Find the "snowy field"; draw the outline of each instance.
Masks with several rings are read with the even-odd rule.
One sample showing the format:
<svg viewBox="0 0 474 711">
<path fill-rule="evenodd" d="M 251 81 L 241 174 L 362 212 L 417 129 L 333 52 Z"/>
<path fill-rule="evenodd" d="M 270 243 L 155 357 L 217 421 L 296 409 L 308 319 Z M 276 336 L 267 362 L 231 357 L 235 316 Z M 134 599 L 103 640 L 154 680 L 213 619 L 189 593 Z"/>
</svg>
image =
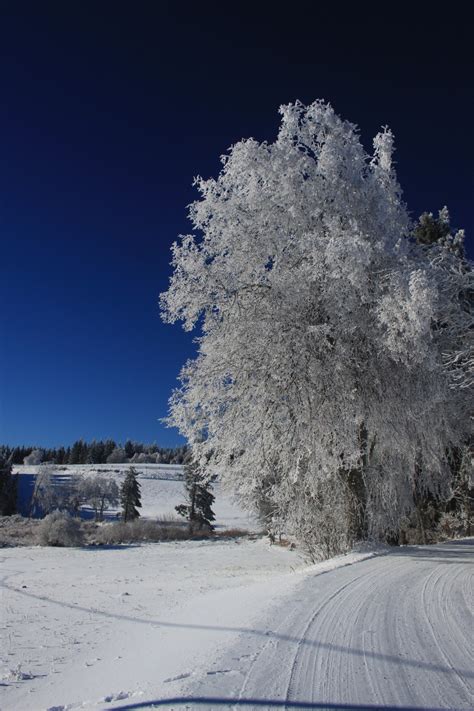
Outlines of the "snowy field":
<svg viewBox="0 0 474 711">
<path fill-rule="evenodd" d="M 0 706 L 1 710 L 104 709 L 126 699 L 137 702 L 145 699 L 172 696 L 181 690 L 184 681 L 198 674 L 206 675 L 219 672 L 214 663 L 235 637 L 235 628 L 253 624 L 272 599 L 278 599 L 294 586 L 296 578 L 291 571 L 304 565 L 297 553 L 269 545 L 262 539 L 161 543 L 130 547 L 78 549 L 32 548 L 4 549 L 0 551 L 1 575 L 2 644 L 0 655 Z"/>
<path fill-rule="evenodd" d="M 472 708 L 472 584 L 473 540 L 442 545 L 355 553 L 308 567 L 297 552 L 273 546 L 258 538 L 237 540 L 166 543 L 87 549 L 25 548 L 0 550 L 1 574 L 2 646 L 0 656 L 0 708 L 4 711 L 151 708 L 150 701 L 187 696 L 212 698 L 241 699 L 278 699 L 290 709 L 291 701 L 373 704 L 386 707 Z M 192 701 L 166 705 L 173 709 L 194 708 Z M 203 708 L 214 709 L 218 706 L 211 701 Z"/>
<path fill-rule="evenodd" d="M 182 465 L 148 464 L 133 465 L 138 473 L 138 480 L 140 484 L 142 505 L 141 516 L 150 519 L 161 517 L 178 518 L 174 506 L 185 502 L 184 496 L 183 469 Z M 237 528 L 254 531 L 262 529 L 257 521 L 234 502 L 228 493 L 216 481 L 213 492 L 216 498 L 213 508 L 216 515 L 216 528 Z M 120 485 L 130 464 L 102 464 L 98 465 L 70 465 L 52 468 L 58 477 L 67 478 L 72 475 L 93 476 L 97 473 L 102 476 L 110 476 Z M 14 472 L 21 474 L 20 487 L 20 495 L 24 513 L 28 508 L 27 499 L 31 496 L 33 476 L 38 472 L 38 466 L 14 466 Z M 113 517 L 118 513 L 118 509 L 112 509 L 106 514 Z"/>
<path fill-rule="evenodd" d="M 355 553 L 308 567 L 295 551 L 272 546 L 261 539 L 149 544 L 133 547 L 78 549 L 28 548 L 1 550 L 2 646 L 0 656 L 0 708 L 5 711 L 151 708 L 151 701 L 187 697 L 189 702 L 168 702 L 166 709 L 194 709 L 193 696 L 210 699 L 203 707 L 209 710 L 219 707 L 212 699 L 241 700 L 279 700 L 282 707 L 292 708 L 291 702 L 357 704 L 389 708 L 473 708 L 472 633 L 472 569 L 474 540 L 428 547 L 416 547 Z"/>
<path fill-rule="evenodd" d="M 268 540 L 254 536 L 249 538 L 170 542 L 75 549 L 29 547 L 0 549 L 0 710 L 5 711 L 61 711 L 150 708 L 153 700 L 181 697 L 226 698 L 230 709 L 234 699 L 278 700 L 291 709 L 291 702 L 361 704 L 386 707 L 473 708 L 472 605 L 474 539 L 427 547 L 369 549 L 310 566 L 297 550 L 268 545 Z M 169 515 L 182 497 L 181 468 L 140 467 L 144 515 L 152 517 Z M 253 527 L 257 526 L 217 486 L 215 506 L 220 527 Z M 171 709 L 195 708 L 191 701 L 166 704 Z M 111 464 L 118 482 L 125 467 Z M 212 700 L 200 708 L 218 708 Z"/>
</svg>

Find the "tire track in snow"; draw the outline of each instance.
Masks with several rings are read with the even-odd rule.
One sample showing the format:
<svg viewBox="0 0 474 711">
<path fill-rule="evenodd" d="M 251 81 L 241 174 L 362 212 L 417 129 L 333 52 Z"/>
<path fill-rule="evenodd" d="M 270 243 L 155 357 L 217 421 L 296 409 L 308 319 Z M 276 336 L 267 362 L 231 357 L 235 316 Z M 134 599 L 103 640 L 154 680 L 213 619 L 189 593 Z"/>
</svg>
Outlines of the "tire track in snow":
<svg viewBox="0 0 474 711">
<path fill-rule="evenodd" d="M 330 598 L 344 593 L 343 589 L 357 582 L 364 575 L 354 576 L 354 572 L 350 572 L 345 583 L 335 591 L 333 586 L 329 586 L 329 593 L 324 592 L 319 595 L 322 579 L 336 571 L 330 570 L 317 573 L 310 577 L 314 585 L 314 594 L 319 600 L 318 609 L 314 611 L 314 603 L 308 608 L 305 593 L 301 592 L 304 581 L 298 587 L 292 598 L 280 609 L 283 620 L 279 625 L 268 632 L 269 638 L 264 645 L 259 647 L 252 656 L 254 661 L 246 671 L 241 672 L 245 677 L 240 689 L 239 698 L 258 695 L 260 688 L 266 688 L 266 696 L 285 699 L 290 681 L 290 676 L 300 648 L 314 644 L 308 639 L 307 632 L 312 620 L 316 618 L 330 602 Z M 354 562 L 348 565 L 342 566 L 337 570 L 358 569 L 359 563 Z M 271 675 L 267 674 L 270 666 L 275 670 Z"/>
<path fill-rule="evenodd" d="M 238 671 L 244 677 L 240 687 L 240 698 L 280 698 L 283 704 L 293 702 L 331 703 L 434 708 L 474 708 L 472 682 L 474 675 L 469 657 L 472 646 L 472 617 L 469 605 L 469 569 L 474 559 L 474 539 L 435 546 L 394 549 L 389 555 L 369 559 L 318 575 L 309 575 L 273 614 L 267 633 L 255 631 L 253 638 L 247 637 L 236 644 L 238 650 L 252 653 Z M 212 692 L 237 696 L 236 678 L 231 688 L 224 679 Z M 206 692 L 205 680 L 198 691 Z M 268 634 L 269 638 L 262 642 L 262 634 Z M 276 627 L 274 619 L 282 619 Z"/>
<path fill-rule="evenodd" d="M 360 576 L 346 583 L 330 596 L 316 611 L 310 618 L 306 626 L 305 627 L 302 635 L 296 646 L 296 650 L 291 668 L 289 682 L 287 687 L 285 700 L 288 702 L 292 700 L 293 692 L 296 681 L 296 676 L 295 674 L 297 663 L 301 655 L 301 649 L 308 637 L 308 633 L 310 629 L 315 623 L 316 619 L 327 606 L 348 587 L 358 581 L 361 576 Z"/>
<path fill-rule="evenodd" d="M 421 592 L 421 608 L 425 621 L 438 652 L 448 666 L 457 677 L 460 683 L 465 689 L 468 695 L 470 692 L 469 686 L 461 675 L 453 665 L 448 655 L 439 641 L 439 637 L 436 633 L 431 617 L 428 613 L 430 596 L 437 604 L 437 616 L 442 616 L 444 621 L 444 628 L 448 624 L 452 624 L 450 619 L 449 623 L 442 613 L 443 601 L 447 600 L 457 576 L 446 582 L 446 574 L 442 569 L 442 565 L 433 570 L 431 574 L 427 576 L 423 584 Z M 426 590 L 432 584 L 429 597 Z M 443 584 L 440 592 L 440 580 Z M 446 583 L 451 583 L 448 589 Z M 458 573 L 458 575 L 462 573 L 462 568 Z M 432 578 L 436 578 L 433 583 Z M 458 634 L 457 639 L 460 639 Z M 445 635 L 447 631 L 445 628 Z"/>
<path fill-rule="evenodd" d="M 239 699 L 248 696 L 247 689 L 249 682 L 253 685 L 254 690 L 259 688 L 259 671 L 261 666 L 262 676 L 266 678 L 269 659 L 279 673 L 273 675 L 272 696 L 286 698 L 289 683 L 295 660 L 298 655 L 298 650 L 302 645 L 307 644 L 307 631 L 314 619 L 318 616 L 334 597 L 342 592 L 349 585 L 353 584 L 359 578 L 354 578 L 342 586 L 336 591 L 331 591 L 329 598 L 324 599 L 315 612 L 312 608 L 309 621 L 306 614 L 302 615 L 301 611 L 295 603 L 300 602 L 297 589 L 296 594 L 296 599 L 290 600 L 281 623 L 275 628 L 268 632 L 269 638 L 252 656 L 252 664 L 244 673 L 244 679 L 239 692 Z M 294 662 L 287 662 L 282 669 L 280 662 L 282 656 L 286 658 L 290 655 Z M 316 577 L 324 576 L 333 571 L 329 570 L 316 573 Z M 338 569 L 353 567 L 358 561 L 343 565 Z"/>
<path fill-rule="evenodd" d="M 316 615 L 311 619 L 305 637 L 300 644 L 292 666 L 292 678 L 287 691 L 286 700 L 290 701 L 302 699 L 301 689 L 305 689 L 305 698 L 314 701 L 330 701 L 334 692 L 334 680 L 345 679 L 348 675 L 365 670 L 368 680 L 366 655 L 363 649 L 357 650 L 355 655 L 344 654 L 345 650 L 350 648 L 350 642 L 353 635 L 354 623 L 360 616 L 367 596 L 367 589 L 372 590 L 377 578 L 384 574 L 385 569 L 389 570 L 398 564 L 391 557 L 383 559 L 374 571 L 365 571 L 345 584 L 339 592 L 344 594 L 331 596 L 328 600 L 327 616 L 320 619 Z M 344 616 L 349 609 L 353 619 L 349 624 L 344 624 Z M 339 684 L 336 694 L 344 696 L 345 686 Z M 344 669 L 344 664 L 348 665 L 349 669 Z M 312 698 L 316 689 L 316 698 Z"/>
</svg>

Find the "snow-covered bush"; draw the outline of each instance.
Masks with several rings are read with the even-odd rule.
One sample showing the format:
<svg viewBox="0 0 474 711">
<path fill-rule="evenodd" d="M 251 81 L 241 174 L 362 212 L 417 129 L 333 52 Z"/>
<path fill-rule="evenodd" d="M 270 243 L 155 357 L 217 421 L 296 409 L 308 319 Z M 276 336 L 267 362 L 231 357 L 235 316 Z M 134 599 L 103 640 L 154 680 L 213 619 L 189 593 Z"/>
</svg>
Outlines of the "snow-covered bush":
<svg viewBox="0 0 474 711">
<path fill-rule="evenodd" d="M 457 538 L 470 535 L 471 531 L 470 523 L 467 518 L 464 512 L 449 512 L 441 515 L 437 530 L 439 539 L 443 540 Z"/>
<path fill-rule="evenodd" d="M 160 462 L 161 458 L 159 454 L 140 452 L 142 453 L 135 453 L 130 460 L 130 463 L 144 464 L 145 463 L 155 463 Z"/>
<path fill-rule="evenodd" d="M 463 340 L 471 320 L 456 296 L 465 276 L 457 269 L 456 254 L 446 249 L 437 260 L 413 239 L 408 211 L 402 199 L 392 160 L 393 136 L 387 128 L 375 137 L 373 155 L 367 155 L 354 125 L 340 119 L 329 105 L 319 101 L 307 107 L 298 102 L 281 108 L 282 122 L 277 140 L 272 144 L 251 139 L 238 142 L 222 160 L 223 168 L 217 179 L 195 181 L 202 197 L 189 208 L 195 235 L 186 235 L 172 247 L 174 271 L 169 288 L 162 296 L 162 315 L 167 322 L 183 321 L 185 330 L 202 327 L 197 358 L 186 363 L 181 372 L 182 387 L 172 396 L 169 422 L 178 427 L 191 445 L 193 459 L 212 476 L 219 473 L 243 503 L 292 526 L 295 531 L 314 531 L 326 520 L 325 549 L 344 547 L 351 538 L 397 538 L 401 517 L 414 509 L 423 492 L 447 495 L 450 477 L 447 453 L 450 447 L 462 444 L 467 436 L 469 402 L 461 388 L 451 389 L 444 354 L 456 351 L 454 344 Z M 334 486 L 340 487 L 336 507 L 332 507 Z"/>
<path fill-rule="evenodd" d="M 84 537 L 80 521 L 72 517 L 66 512 L 55 511 L 44 518 L 40 523 L 38 527 L 38 541 L 40 545 L 47 546 L 70 547 L 81 546 L 84 542 Z"/>
<path fill-rule="evenodd" d="M 37 529 L 39 521 L 24 517 L 18 514 L 15 514 L 10 516 L 0 517 L 0 548 L 14 546 L 28 546 L 35 545 L 37 541 Z"/>
<path fill-rule="evenodd" d="M 170 540 L 184 540 L 192 537 L 187 528 L 173 521 L 167 522 L 135 519 L 127 522 L 121 521 L 103 525 L 96 532 L 94 536 L 94 540 L 95 544 L 109 545 Z"/>
<path fill-rule="evenodd" d="M 39 465 L 43 460 L 44 452 L 40 449 L 34 449 L 31 453 L 24 458 L 24 465 Z"/>
<path fill-rule="evenodd" d="M 106 460 L 107 463 L 126 463 L 127 459 L 125 449 L 120 447 L 116 447 L 108 456 Z"/>
</svg>

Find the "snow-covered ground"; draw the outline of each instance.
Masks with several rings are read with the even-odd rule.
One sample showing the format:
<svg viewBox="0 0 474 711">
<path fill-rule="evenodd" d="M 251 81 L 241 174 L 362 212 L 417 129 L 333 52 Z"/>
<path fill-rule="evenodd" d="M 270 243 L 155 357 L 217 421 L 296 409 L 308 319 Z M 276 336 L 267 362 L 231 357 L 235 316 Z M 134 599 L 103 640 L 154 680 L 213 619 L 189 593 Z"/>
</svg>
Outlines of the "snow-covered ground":
<svg viewBox="0 0 474 711">
<path fill-rule="evenodd" d="M 306 565 L 296 552 L 274 546 L 259 538 L 216 541 L 161 543 L 130 547 L 78 549 L 34 548 L 1 549 L 0 554 L 1 639 L 0 664 L 0 706 L 1 710 L 36 711 L 54 707 L 72 709 L 104 709 L 127 697 L 129 702 L 174 695 L 180 691 L 184 682 L 196 676 L 217 673 L 216 661 L 238 635 L 239 628 L 255 626 L 268 605 L 292 590 L 299 578 L 292 571 Z"/>
<path fill-rule="evenodd" d="M 170 703 L 167 708 L 194 708 L 191 697 L 226 698 L 230 709 L 234 699 L 278 700 L 291 709 L 291 700 L 310 703 L 374 704 L 386 707 L 472 708 L 472 623 L 470 573 L 474 540 L 437 546 L 355 553 L 313 566 L 306 565 L 297 552 L 273 546 L 261 539 L 167 543 L 109 549 L 67 549 L 35 548 L 5 549 L 0 552 L 1 570 L 2 645 L 0 659 L 0 706 L 3 710 L 88 709 L 150 708 L 152 700 L 188 697 L 188 703 Z M 218 708 L 211 699 L 205 708 Z"/>
<path fill-rule="evenodd" d="M 318 565 L 306 572 L 289 597 L 273 608 L 252 633 L 241 636 L 219 660 L 219 669 L 231 671 L 219 677 L 196 676 L 185 692 L 190 695 L 234 699 L 260 700 L 266 709 L 265 700 L 278 699 L 285 708 L 292 708 L 291 702 L 299 703 L 306 708 L 328 704 L 341 704 L 344 708 L 365 707 L 391 709 L 474 709 L 474 650 L 473 585 L 474 539 L 433 546 L 421 546 L 393 549 L 386 555 L 360 561 L 355 565 L 339 567 L 322 576 Z M 203 708 L 212 709 L 214 704 L 210 703 Z"/>
<path fill-rule="evenodd" d="M 474 539 L 427 547 L 366 550 L 309 567 L 297 550 L 272 546 L 262 538 L 172 542 L 105 548 L 64 549 L 29 547 L 0 549 L 0 710 L 5 711 L 32 711 L 150 707 L 149 701 L 179 697 L 216 697 L 242 701 L 275 699 L 291 708 L 291 702 L 358 704 L 432 708 L 473 708 L 472 571 Z M 172 478 L 147 477 L 142 475 L 142 494 L 148 486 L 148 516 L 162 515 L 173 507 L 183 484 Z M 234 525 L 240 515 L 221 493 L 221 526 Z M 169 704 L 168 709 L 194 708 L 193 701 Z M 204 708 L 217 709 L 217 702 L 209 701 Z"/>
<path fill-rule="evenodd" d="M 138 464 L 133 465 L 138 473 L 138 478 L 141 488 L 141 497 L 142 503 L 141 516 L 147 518 L 177 518 L 175 506 L 184 502 L 183 467 L 179 465 L 153 464 Z M 227 492 L 216 481 L 213 492 L 216 497 L 214 507 L 217 528 L 238 528 L 255 531 L 261 529 L 258 521 L 235 503 Z M 66 478 L 72 475 L 90 476 L 99 475 L 113 478 L 120 485 L 130 464 L 101 464 L 99 465 L 70 465 L 50 469 L 59 477 Z M 14 468 L 14 472 L 21 474 L 19 489 L 22 509 L 26 512 L 28 508 L 27 500 L 31 497 L 33 477 L 38 473 L 38 466 L 29 466 L 21 465 Z M 118 513 L 118 509 L 112 509 L 107 513 L 113 515 Z"/>
</svg>

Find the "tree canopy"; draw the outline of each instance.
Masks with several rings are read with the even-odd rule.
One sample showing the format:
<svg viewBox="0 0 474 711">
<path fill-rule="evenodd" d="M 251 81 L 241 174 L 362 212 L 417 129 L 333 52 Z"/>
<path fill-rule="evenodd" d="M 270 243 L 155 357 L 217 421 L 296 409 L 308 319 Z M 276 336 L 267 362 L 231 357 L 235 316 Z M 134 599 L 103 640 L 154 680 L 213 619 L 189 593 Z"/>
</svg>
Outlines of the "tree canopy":
<svg viewBox="0 0 474 711">
<path fill-rule="evenodd" d="M 451 387 L 445 354 L 455 353 L 473 320 L 457 298 L 471 270 L 459 267 L 459 255 L 439 244 L 436 254 L 414 240 L 411 220 L 397 181 L 393 162 L 394 138 L 388 127 L 375 136 L 373 154 L 365 152 L 356 126 L 338 117 L 330 105 L 318 100 L 307 107 L 299 102 L 281 107 L 281 126 L 275 143 L 241 140 L 222 159 L 223 168 L 216 179 L 195 179 L 200 196 L 188 211 L 195 234 L 183 236 L 172 248 L 174 270 L 168 290 L 161 297 L 163 319 L 171 323 L 181 320 L 186 330 L 200 328 L 197 358 L 186 363 L 181 372 L 181 387 L 172 395 L 169 420 L 189 439 L 195 461 L 230 484 L 243 502 L 298 530 L 315 527 L 329 513 L 344 522 L 350 519 L 347 510 L 363 509 L 364 533 L 386 538 L 396 529 L 402 516 L 414 506 L 414 490 L 426 490 L 438 494 L 449 485 L 448 447 L 465 441 L 468 431 L 468 402 L 465 390 Z"/>
</svg>

